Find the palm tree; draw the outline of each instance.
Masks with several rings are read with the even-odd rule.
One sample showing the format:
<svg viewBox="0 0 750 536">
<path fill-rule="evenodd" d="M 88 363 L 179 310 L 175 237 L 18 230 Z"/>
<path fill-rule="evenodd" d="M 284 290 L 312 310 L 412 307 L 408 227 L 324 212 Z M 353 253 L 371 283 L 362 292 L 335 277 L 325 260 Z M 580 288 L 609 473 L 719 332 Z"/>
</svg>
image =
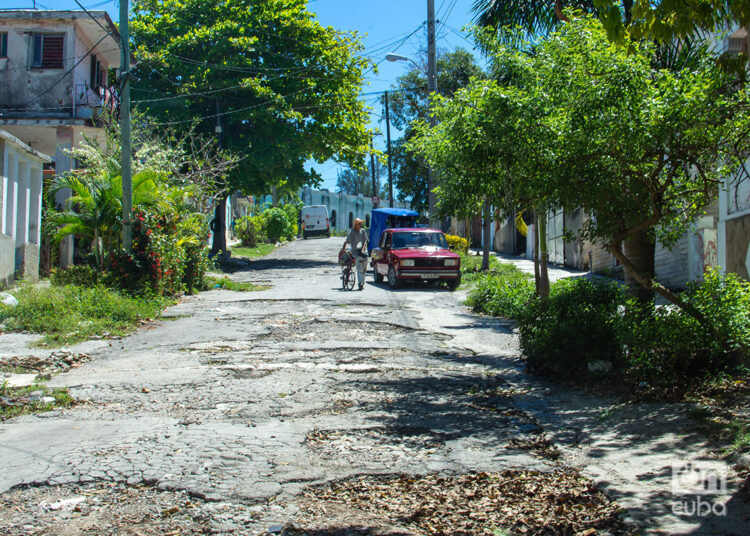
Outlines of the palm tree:
<svg viewBox="0 0 750 536">
<path fill-rule="evenodd" d="M 557 28 L 561 21 L 567 20 L 562 9 L 569 7 L 589 13 L 595 13 L 596 9 L 592 0 L 573 0 L 564 4 L 562 0 L 475 0 L 472 10 L 476 15 L 476 22 L 481 26 L 508 27 L 520 27 L 529 35 L 545 35 Z"/>
<path fill-rule="evenodd" d="M 51 196 L 64 189 L 70 189 L 72 195 L 68 200 L 67 209 L 53 213 L 50 217 L 48 225 L 53 231 L 53 241 L 57 246 L 62 239 L 70 235 L 75 235 L 88 239 L 98 267 L 102 269 L 107 254 L 119 248 L 121 243 L 122 221 L 122 177 L 103 171 L 98 173 L 72 172 L 56 177 L 52 182 L 50 190 Z M 145 208 L 163 206 L 169 203 L 168 196 L 162 196 L 159 187 L 161 176 L 153 171 L 141 171 L 132 178 L 133 198 L 133 206 Z"/>
</svg>

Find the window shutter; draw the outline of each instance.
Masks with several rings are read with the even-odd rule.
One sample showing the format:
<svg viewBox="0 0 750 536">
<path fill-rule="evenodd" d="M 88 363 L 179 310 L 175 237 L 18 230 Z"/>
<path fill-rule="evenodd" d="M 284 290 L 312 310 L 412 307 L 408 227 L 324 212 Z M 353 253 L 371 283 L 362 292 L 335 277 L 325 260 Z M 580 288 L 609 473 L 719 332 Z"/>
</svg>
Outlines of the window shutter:
<svg viewBox="0 0 750 536">
<path fill-rule="evenodd" d="M 96 55 L 91 55 L 90 58 L 91 63 L 90 64 L 90 87 L 95 90 L 98 88 L 97 78 L 98 72 L 97 66 L 98 64 Z"/>
<path fill-rule="evenodd" d="M 44 40 L 42 54 L 42 68 L 63 68 L 63 35 L 44 35 Z"/>
</svg>

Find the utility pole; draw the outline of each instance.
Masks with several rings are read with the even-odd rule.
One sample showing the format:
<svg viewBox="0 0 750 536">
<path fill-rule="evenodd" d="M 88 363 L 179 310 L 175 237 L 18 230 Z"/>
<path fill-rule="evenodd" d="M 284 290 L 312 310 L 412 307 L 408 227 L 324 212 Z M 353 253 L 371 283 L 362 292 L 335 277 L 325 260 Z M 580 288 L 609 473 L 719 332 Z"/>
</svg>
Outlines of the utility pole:
<svg viewBox="0 0 750 536">
<path fill-rule="evenodd" d="M 431 94 L 437 92 L 437 75 L 436 54 L 435 31 L 435 17 L 434 0 L 427 0 L 428 32 L 428 57 L 427 66 L 428 92 Z M 437 227 L 438 223 L 436 215 L 436 200 L 433 191 L 436 181 L 433 173 L 428 165 L 427 175 L 428 203 L 429 218 L 431 226 Z M 431 125 L 435 125 L 435 119 L 432 113 L 429 113 L 429 121 Z"/>
<path fill-rule="evenodd" d="M 121 127 L 121 150 L 122 206 L 123 229 L 122 244 L 125 251 L 130 253 L 132 244 L 132 189 L 131 156 L 131 127 L 130 104 L 130 72 L 129 30 L 128 26 L 129 8 L 129 0 L 120 0 L 120 25 L 119 29 L 121 40 L 121 63 L 120 67 L 122 80 L 120 111 Z"/>
<path fill-rule="evenodd" d="M 391 142 L 390 133 L 389 109 L 388 94 L 386 90 L 384 93 L 385 114 L 387 138 L 388 171 L 389 189 L 389 205 L 392 209 L 394 205 L 394 193 L 392 174 Z"/>
<path fill-rule="evenodd" d="M 226 206 L 228 194 L 222 194 L 221 201 L 216 205 L 212 228 L 213 234 L 211 253 L 213 255 L 220 253 L 225 258 L 227 257 L 226 236 Z M 221 111 L 219 99 L 215 99 L 216 114 L 216 118 L 215 135 L 216 133 L 219 149 L 222 145 L 223 129 L 221 122 Z"/>
<path fill-rule="evenodd" d="M 372 187 L 373 197 L 378 197 L 379 199 L 379 194 L 377 182 L 376 183 L 375 163 L 373 142 L 373 138 L 371 136 L 371 154 L 370 152 L 371 160 L 371 165 Z M 373 207 L 378 209 L 379 203 L 375 203 Z"/>
</svg>

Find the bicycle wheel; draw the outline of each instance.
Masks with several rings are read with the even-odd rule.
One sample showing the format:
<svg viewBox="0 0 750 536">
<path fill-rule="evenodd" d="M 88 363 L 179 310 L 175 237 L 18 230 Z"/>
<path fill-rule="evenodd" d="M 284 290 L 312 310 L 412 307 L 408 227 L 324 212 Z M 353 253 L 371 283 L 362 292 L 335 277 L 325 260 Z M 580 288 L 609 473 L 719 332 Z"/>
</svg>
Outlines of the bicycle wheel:
<svg viewBox="0 0 750 536">
<path fill-rule="evenodd" d="M 351 290 L 353 287 L 353 283 L 354 275 L 349 267 L 345 267 L 342 273 L 342 290 Z"/>
<path fill-rule="evenodd" d="M 348 285 L 347 289 L 351 291 L 354 287 L 356 278 L 356 274 L 354 272 L 350 267 L 348 270 Z"/>
</svg>

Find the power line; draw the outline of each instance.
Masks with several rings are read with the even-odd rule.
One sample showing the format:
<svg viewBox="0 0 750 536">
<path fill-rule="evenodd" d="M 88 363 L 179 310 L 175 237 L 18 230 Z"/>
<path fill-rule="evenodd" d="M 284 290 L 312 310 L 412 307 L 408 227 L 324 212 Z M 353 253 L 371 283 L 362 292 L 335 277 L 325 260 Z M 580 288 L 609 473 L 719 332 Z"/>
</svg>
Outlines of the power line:
<svg viewBox="0 0 750 536">
<path fill-rule="evenodd" d="M 3 69 L 3 72 L 10 71 L 18 71 L 23 70 L 25 71 L 29 69 L 27 65 L 17 67 L 8 67 Z M 79 56 L 78 55 L 74 56 L 63 57 L 62 60 L 63 62 L 68 61 L 81 59 L 86 57 L 88 55 L 86 54 Z M 116 51 L 120 50 L 118 46 L 117 48 L 103 49 L 98 52 L 100 53 L 104 53 Z"/>
<path fill-rule="evenodd" d="M 59 84 L 63 80 L 87 57 L 92 53 L 101 42 L 109 36 L 109 34 L 105 34 L 101 39 L 88 50 L 84 56 L 69 69 L 56 81 L 51 85 L 32 99 L 26 102 L 22 107 L 25 108 L 30 104 L 36 101 Z"/>
</svg>

